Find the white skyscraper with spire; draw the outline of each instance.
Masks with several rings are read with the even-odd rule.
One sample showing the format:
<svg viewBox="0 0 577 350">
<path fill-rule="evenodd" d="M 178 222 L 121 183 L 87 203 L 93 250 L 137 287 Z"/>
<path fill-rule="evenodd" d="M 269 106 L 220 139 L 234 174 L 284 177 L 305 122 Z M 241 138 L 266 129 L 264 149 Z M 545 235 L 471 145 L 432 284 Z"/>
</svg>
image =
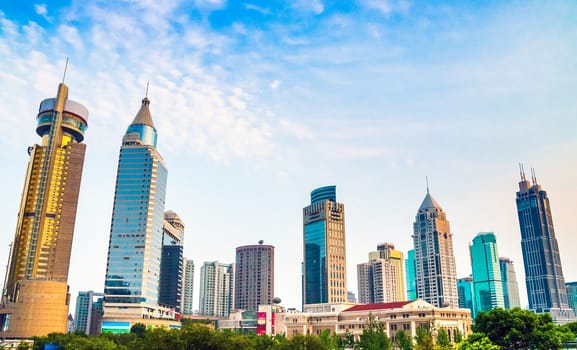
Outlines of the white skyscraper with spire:
<svg viewBox="0 0 577 350">
<path fill-rule="evenodd" d="M 459 307 L 458 298 L 456 270 L 452 238 L 449 223 L 446 218 L 446 214 L 429 192 L 429 188 L 415 218 L 413 239 L 415 254 L 415 280 L 417 297 L 422 299 L 438 307 Z"/>
</svg>

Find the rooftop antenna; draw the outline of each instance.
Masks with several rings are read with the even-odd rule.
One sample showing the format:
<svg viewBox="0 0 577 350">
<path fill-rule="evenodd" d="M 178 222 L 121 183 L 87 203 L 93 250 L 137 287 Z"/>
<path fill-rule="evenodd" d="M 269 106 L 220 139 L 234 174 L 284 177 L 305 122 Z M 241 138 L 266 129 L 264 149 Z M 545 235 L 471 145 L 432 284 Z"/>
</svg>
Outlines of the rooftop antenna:
<svg viewBox="0 0 577 350">
<path fill-rule="evenodd" d="M 428 176 L 426 176 L 426 184 L 427 194 L 429 194 L 429 189 Z"/>
<path fill-rule="evenodd" d="M 66 57 L 66 62 L 65 64 L 63 76 L 62 83 L 64 83 L 66 75 L 68 63 L 69 61 L 69 57 Z"/>
<path fill-rule="evenodd" d="M 536 179 L 535 169 L 533 168 L 531 168 L 531 173 L 533 185 L 537 185 L 537 177 Z"/>
<path fill-rule="evenodd" d="M 146 99 L 148 95 L 149 85 L 149 81 L 147 81 L 146 90 L 145 97 Z"/>
<path fill-rule="evenodd" d="M 519 163 L 520 175 L 522 181 L 525 181 L 526 179 L 525 173 L 524 171 L 523 164 L 521 163 Z"/>
</svg>

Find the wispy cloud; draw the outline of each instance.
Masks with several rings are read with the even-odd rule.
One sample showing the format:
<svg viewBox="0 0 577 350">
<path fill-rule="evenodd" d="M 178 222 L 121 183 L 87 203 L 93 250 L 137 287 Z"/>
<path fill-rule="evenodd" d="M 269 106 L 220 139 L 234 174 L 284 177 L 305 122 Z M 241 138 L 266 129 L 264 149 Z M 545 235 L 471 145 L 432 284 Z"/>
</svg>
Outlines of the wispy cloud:
<svg viewBox="0 0 577 350">
<path fill-rule="evenodd" d="M 52 23 L 53 19 L 52 17 L 48 16 L 47 4 L 35 4 L 34 7 L 35 13 L 42 17 L 47 21 L 51 23 Z"/>
</svg>

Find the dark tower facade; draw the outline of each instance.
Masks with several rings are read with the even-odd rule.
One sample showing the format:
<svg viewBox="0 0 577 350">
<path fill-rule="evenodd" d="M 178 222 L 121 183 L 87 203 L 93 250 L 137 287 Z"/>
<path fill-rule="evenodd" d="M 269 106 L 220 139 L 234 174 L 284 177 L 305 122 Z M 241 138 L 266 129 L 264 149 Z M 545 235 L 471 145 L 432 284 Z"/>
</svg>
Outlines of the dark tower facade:
<svg viewBox="0 0 577 350">
<path fill-rule="evenodd" d="M 519 184 L 519 190 L 516 194 L 516 203 L 521 234 L 521 242 L 525 271 L 525 277 L 529 304 L 529 308 L 535 312 L 540 313 L 546 312 L 551 314 L 555 322 L 561 324 L 573 321 L 575 317 L 571 308 L 569 307 L 557 241 L 555 235 L 549 199 L 546 193 L 537 182 L 535 174 L 532 169 L 532 183 L 527 180 L 524 171 L 521 165 L 521 180 Z"/>
</svg>

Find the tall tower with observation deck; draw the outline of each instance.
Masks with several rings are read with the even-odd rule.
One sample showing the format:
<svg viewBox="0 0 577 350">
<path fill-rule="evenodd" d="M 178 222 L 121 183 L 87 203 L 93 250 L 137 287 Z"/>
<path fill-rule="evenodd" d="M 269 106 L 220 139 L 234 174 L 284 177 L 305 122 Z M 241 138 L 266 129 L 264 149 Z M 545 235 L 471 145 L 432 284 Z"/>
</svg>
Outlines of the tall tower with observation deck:
<svg viewBox="0 0 577 350">
<path fill-rule="evenodd" d="M 66 332 L 70 297 L 67 282 L 79 192 L 84 160 L 86 145 L 82 143 L 87 126 L 88 110 L 81 104 L 68 99 L 68 87 L 62 82 L 58 88 L 57 97 L 42 100 L 38 113 L 36 133 L 41 137 L 41 143 L 28 147 L 29 159 L 17 221 L 14 239 L 11 245 L 9 261 L 3 288 L 0 309 L 0 338 L 8 339 L 27 338 L 46 335 L 53 332 Z"/>
</svg>

